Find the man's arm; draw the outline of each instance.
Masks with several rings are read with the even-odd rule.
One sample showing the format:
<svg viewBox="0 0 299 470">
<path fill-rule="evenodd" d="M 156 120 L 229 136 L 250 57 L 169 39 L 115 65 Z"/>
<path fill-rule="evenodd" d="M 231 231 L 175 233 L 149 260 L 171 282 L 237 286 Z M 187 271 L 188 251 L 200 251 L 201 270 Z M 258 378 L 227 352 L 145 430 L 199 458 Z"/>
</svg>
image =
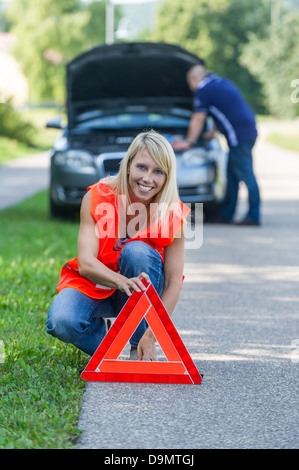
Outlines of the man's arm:
<svg viewBox="0 0 299 470">
<path fill-rule="evenodd" d="M 204 133 L 202 136 L 204 139 L 208 139 L 209 140 L 214 138 L 217 131 L 217 127 L 214 121 L 212 127 L 210 130 L 209 130 L 205 132 Z"/>
<path fill-rule="evenodd" d="M 186 140 L 179 141 L 173 142 L 173 147 L 175 151 L 181 151 L 186 150 L 192 147 L 197 141 L 201 133 L 204 126 L 206 120 L 207 114 L 206 112 L 195 112 L 192 116 L 190 121 Z"/>
</svg>

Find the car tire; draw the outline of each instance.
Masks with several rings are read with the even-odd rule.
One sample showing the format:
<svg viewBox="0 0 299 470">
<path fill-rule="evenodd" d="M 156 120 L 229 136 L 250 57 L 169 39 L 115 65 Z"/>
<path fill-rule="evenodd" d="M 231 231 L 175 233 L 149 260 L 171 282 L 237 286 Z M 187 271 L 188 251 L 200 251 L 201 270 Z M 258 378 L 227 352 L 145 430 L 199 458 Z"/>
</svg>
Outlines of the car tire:
<svg viewBox="0 0 299 470">
<path fill-rule="evenodd" d="M 218 218 L 219 212 L 222 206 L 222 202 L 206 202 L 203 207 L 204 215 L 204 222 L 211 223 L 215 222 Z"/>
<path fill-rule="evenodd" d="M 49 204 L 49 213 L 50 219 L 72 219 L 75 217 L 78 212 L 73 209 L 73 208 L 58 206 L 50 197 Z"/>
</svg>

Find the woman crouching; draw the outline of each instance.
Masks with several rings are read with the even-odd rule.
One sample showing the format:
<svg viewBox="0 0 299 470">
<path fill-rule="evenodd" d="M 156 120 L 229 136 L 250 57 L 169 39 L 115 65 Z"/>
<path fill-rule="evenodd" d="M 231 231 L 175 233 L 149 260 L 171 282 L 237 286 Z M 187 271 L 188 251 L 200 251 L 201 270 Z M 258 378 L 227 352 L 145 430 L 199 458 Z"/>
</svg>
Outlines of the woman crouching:
<svg viewBox="0 0 299 470">
<path fill-rule="evenodd" d="M 78 256 L 65 264 L 62 269 L 56 296 L 49 311 L 47 323 L 47 333 L 67 343 L 71 343 L 89 355 L 93 355 L 107 332 L 105 318 L 116 317 L 133 291 L 146 290 L 141 278 L 152 283 L 159 295 L 169 315 L 173 312 L 179 298 L 183 275 L 185 243 L 183 225 L 189 210 L 179 199 L 176 181 L 176 161 L 173 149 L 167 140 L 157 132 L 152 130 L 137 135 L 121 163 L 118 174 L 103 179 L 89 188 L 82 201 L 78 242 Z M 131 348 L 130 359 L 147 360 L 157 360 L 154 335 L 143 318 L 130 340 Z"/>
</svg>

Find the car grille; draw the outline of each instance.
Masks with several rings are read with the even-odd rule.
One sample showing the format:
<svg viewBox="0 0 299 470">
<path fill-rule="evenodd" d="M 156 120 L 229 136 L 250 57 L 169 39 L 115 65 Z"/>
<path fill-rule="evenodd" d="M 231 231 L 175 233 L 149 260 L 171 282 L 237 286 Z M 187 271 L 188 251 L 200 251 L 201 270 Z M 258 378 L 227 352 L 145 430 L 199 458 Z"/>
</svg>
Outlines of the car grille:
<svg viewBox="0 0 299 470">
<path fill-rule="evenodd" d="M 64 199 L 73 200 L 77 199 L 81 200 L 86 193 L 86 188 L 72 187 L 63 187 L 64 195 Z"/>
<path fill-rule="evenodd" d="M 104 145 L 100 147 L 100 149 L 101 153 L 116 152 L 124 151 L 125 153 L 128 149 L 128 145 L 124 144 L 120 145 L 116 145 L 112 144 L 110 145 Z"/>
<path fill-rule="evenodd" d="M 120 163 L 122 159 L 120 158 L 115 158 L 113 159 L 106 159 L 103 161 L 104 169 L 105 173 L 109 173 L 109 174 L 113 173 L 117 173 L 119 170 Z"/>
<path fill-rule="evenodd" d="M 182 187 L 179 188 L 180 195 L 185 196 L 192 195 L 196 194 L 197 186 L 193 186 L 195 187 L 190 187 L 186 188 Z"/>
</svg>

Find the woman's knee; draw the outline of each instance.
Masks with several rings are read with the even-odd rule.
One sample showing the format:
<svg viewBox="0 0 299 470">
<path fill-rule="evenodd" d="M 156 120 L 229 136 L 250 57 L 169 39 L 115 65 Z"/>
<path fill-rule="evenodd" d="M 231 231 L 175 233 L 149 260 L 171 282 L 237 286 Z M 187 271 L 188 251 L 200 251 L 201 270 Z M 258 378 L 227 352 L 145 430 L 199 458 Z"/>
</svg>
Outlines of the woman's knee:
<svg viewBox="0 0 299 470">
<path fill-rule="evenodd" d="M 79 329 L 80 331 L 80 312 L 78 312 L 78 307 L 80 303 L 76 296 L 82 294 L 73 289 L 63 289 L 55 298 L 50 308 L 46 325 L 47 327 L 47 333 L 65 342 L 72 342 L 74 336 Z"/>
<path fill-rule="evenodd" d="M 60 308 L 57 302 L 53 302 L 48 314 L 47 324 L 47 333 L 65 342 L 71 342 L 72 336 L 72 332 L 74 328 L 73 322 L 71 317 L 66 309 Z"/>
<path fill-rule="evenodd" d="M 119 257 L 119 266 L 122 272 L 126 272 L 130 271 L 132 276 L 136 276 L 143 272 L 151 273 L 147 272 L 152 269 L 153 266 L 157 267 L 158 266 L 162 269 L 163 265 L 161 257 L 159 253 L 152 247 L 148 244 L 139 240 L 137 240 L 128 243 L 123 247 Z"/>
<path fill-rule="evenodd" d="M 163 264 L 161 256 L 153 247 L 146 243 L 138 240 L 127 243 L 124 247 L 123 247 L 119 257 L 119 266 L 121 273 L 127 277 L 135 277 L 144 272 L 148 274 L 154 286 L 160 295 L 162 291 L 164 283 L 163 272 Z"/>
</svg>

